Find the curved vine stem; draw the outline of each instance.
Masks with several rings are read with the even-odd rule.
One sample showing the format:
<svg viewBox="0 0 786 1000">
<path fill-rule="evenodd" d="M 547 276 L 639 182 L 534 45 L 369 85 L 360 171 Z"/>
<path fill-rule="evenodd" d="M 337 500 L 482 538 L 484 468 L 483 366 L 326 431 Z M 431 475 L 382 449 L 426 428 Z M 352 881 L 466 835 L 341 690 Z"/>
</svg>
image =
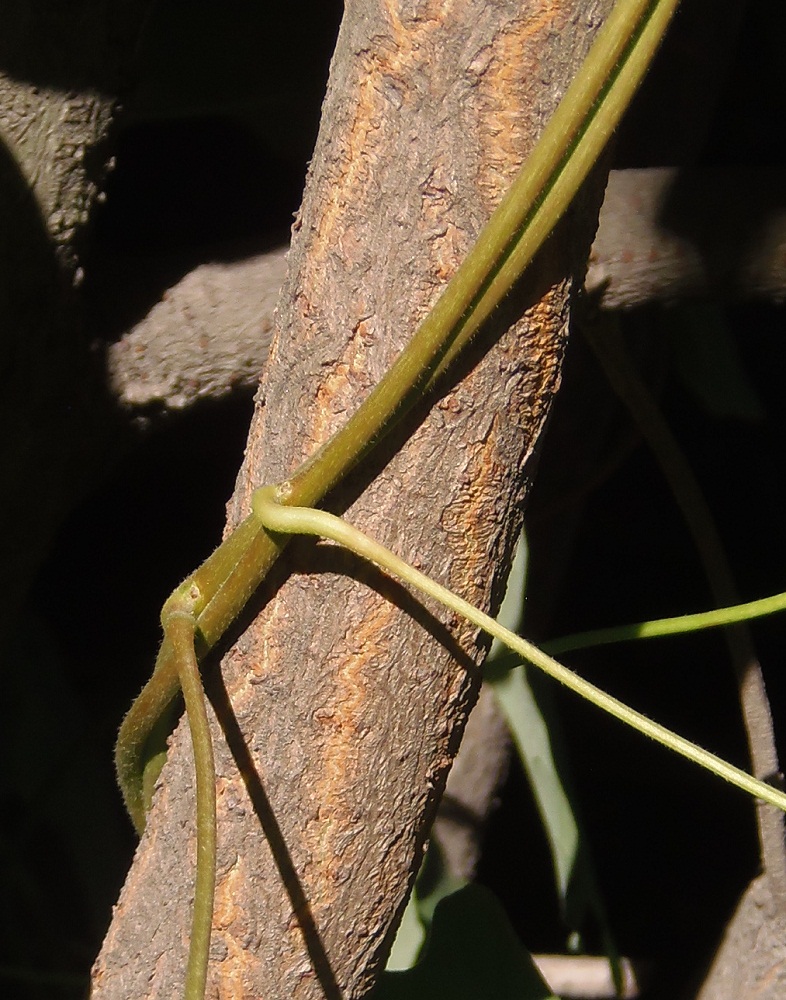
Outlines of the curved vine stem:
<svg viewBox="0 0 786 1000">
<path fill-rule="evenodd" d="M 605 628 L 600 628 L 572 634 L 545 642 L 542 648 L 552 656 L 568 651 L 635 640 L 670 636 L 745 622 L 786 610 L 786 592 L 764 598 L 708 611 Z"/>
<path fill-rule="evenodd" d="M 508 193 L 480 235 L 476 245 L 393 366 L 351 419 L 291 477 L 293 502 L 306 506 L 316 505 L 395 424 L 462 349 L 514 284 L 565 210 L 608 140 L 637 88 L 678 5 L 678 0 L 619 0 L 597 37 L 583 66 Z M 194 583 L 198 588 L 196 646 L 200 657 L 213 648 L 267 574 L 283 547 L 271 541 L 252 516 L 243 521 L 215 552 L 172 595 L 185 595 Z M 179 691 L 178 672 L 170 642 L 163 642 L 153 674 L 121 725 L 116 751 L 116 767 L 126 806 L 138 831 L 144 830 L 149 794 L 163 761 L 159 723 Z"/>
<path fill-rule="evenodd" d="M 315 536 L 332 540 L 442 604 L 501 642 L 518 655 L 597 707 L 664 746 L 750 794 L 786 812 L 786 794 L 759 780 L 636 711 L 582 678 L 526 640 L 514 634 L 468 602 L 414 568 L 390 551 L 341 519 L 325 511 L 289 506 L 289 482 L 276 486 L 259 488 L 253 495 L 253 509 L 260 522 L 271 532 L 284 535 L 299 534 Z"/>
<path fill-rule="evenodd" d="M 712 595 L 719 605 L 734 605 L 739 599 L 733 574 L 713 515 L 689 463 L 666 421 L 656 401 L 635 367 L 617 325 L 606 320 L 586 325 L 585 335 L 612 387 L 627 408 L 655 457 L 690 532 Z M 753 773 L 760 778 L 775 778 L 780 772 L 771 712 L 762 672 L 750 630 L 743 619 L 727 622 L 724 634 L 737 681 L 739 699 Z M 761 804 L 757 810 L 757 824 L 763 865 L 771 879 L 773 890 L 786 901 L 786 848 L 783 818 Z"/>
<path fill-rule="evenodd" d="M 344 427 L 296 471 L 289 482 L 289 502 L 309 509 L 320 502 L 421 397 L 478 331 L 517 280 L 571 202 L 607 142 L 639 84 L 678 5 L 678 0 L 618 0 L 597 36 L 585 62 L 509 191 L 480 235 L 478 241 L 393 366 Z M 153 675 L 121 725 L 116 751 L 116 767 L 126 806 L 139 833 L 144 829 L 151 791 L 163 762 L 161 723 L 182 684 L 194 742 L 210 743 L 202 694 L 198 700 L 190 687 L 197 659 L 213 648 L 268 573 L 287 540 L 269 535 L 254 514 L 245 519 L 215 552 L 174 592 L 164 609 L 176 612 L 164 621 L 166 631 Z M 203 966 L 188 998 L 197 1000 L 204 991 L 210 916 L 204 945 L 192 938 L 188 968 Z M 212 906 L 213 887 L 199 881 L 195 903 L 201 925 Z M 215 813 L 209 823 L 205 813 L 198 822 L 198 858 L 206 854 L 207 825 L 211 825 L 215 853 Z M 185 620 L 177 609 L 184 603 L 189 609 Z"/>
<path fill-rule="evenodd" d="M 187 594 L 167 601 L 161 616 L 166 638 L 171 642 L 188 717 L 193 749 L 196 792 L 196 868 L 191 936 L 185 978 L 184 1000 L 203 1000 L 205 994 L 215 889 L 216 859 L 216 798 L 214 757 L 205 697 L 195 650 L 196 619 L 192 609 L 200 594 L 193 586 Z"/>
</svg>

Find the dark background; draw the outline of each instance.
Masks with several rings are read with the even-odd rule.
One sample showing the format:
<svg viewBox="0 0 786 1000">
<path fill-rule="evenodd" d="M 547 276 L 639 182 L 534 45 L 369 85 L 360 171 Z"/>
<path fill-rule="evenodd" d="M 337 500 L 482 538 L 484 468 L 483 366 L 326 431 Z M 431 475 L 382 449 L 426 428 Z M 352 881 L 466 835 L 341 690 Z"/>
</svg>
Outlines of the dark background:
<svg viewBox="0 0 786 1000">
<path fill-rule="evenodd" d="M 158 414 L 120 435 L 100 487 L 68 517 L 32 590 L 11 651 L 20 668 L 5 679 L 8 719 L 3 727 L 0 988 L 6 998 L 80 997 L 136 843 L 114 784 L 111 749 L 121 717 L 151 671 L 158 639 L 158 613 L 165 596 L 218 542 L 252 411 L 251 394 L 238 394 L 220 403 L 204 403 L 177 417 Z M 324 0 L 277 5 L 193 2 L 162 0 L 155 6 L 139 54 L 138 77 L 116 135 L 117 166 L 93 223 L 87 273 L 93 335 L 110 341 L 144 313 L 165 289 L 197 263 L 268 245 L 285 237 L 300 195 L 341 6 Z M 650 998 L 688 996 L 740 892 L 758 869 L 753 809 L 746 798 L 566 695 L 557 694 L 575 785 L 620 951 L 651 963 Z M 782 517 L 786 349 L 783 309 L 773 304 L 702 303 L 636 310 L 622 319 L 631 342 L 656 341 L 659 399 L 714 509 L 743 600 L 785 589 L 786 536 Z M 723 11 L 740 5 L 686 0 L 670 38 L 617 143 L 615 165 L 785 165 L 780 135 L 786 104 L 781 50 L 786 18 L 781 2 L 752 3 L 737 35 L 726 27 Z M 708 608 L 712 604 L 687 533 L 655 463 L 612 399 L 607 476 L 587 495 L 559 588 L 548 582 L 547 610 L 535 626 L 552 634 Z M 740 764 L 746 760 L 733 677 L 719 636 L 704 635 L 575 654 L 570 665 L 655 718 Z M 567 935 L 555 896 L 549 856 L 524 779 L 515 766 L 492 828 L 480 878 L 500 894 L 528 949 L 563 951 Z M 696 326 L 729 336 L 738 353 L 735 388 L 714 386 L 711 365 L 686 372 L 685 345 Z M 753 625 L 779 731 L 784 723 L 783 623 L 775 618 Z M 582 414 L 588 386 L 603 383 L 575 334 L 561 408 Z M 536 594 L 552 531 L 537 494 L 533 498 L 531 594 Z M 547 497 L 550 469 L 572 462 L 572 454 L 550 454 L 548 435 L 541 460 Z"/>
</svg>

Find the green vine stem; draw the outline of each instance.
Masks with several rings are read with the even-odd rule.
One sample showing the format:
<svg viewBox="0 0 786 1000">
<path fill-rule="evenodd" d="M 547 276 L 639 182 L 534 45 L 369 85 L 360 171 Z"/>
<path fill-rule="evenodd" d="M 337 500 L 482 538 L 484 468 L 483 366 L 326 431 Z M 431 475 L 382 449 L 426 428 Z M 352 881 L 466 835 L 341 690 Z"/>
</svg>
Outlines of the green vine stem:
<svg viewBox="0 0 786 1000">
<path fill-rule="evenodd" d="M 543 643 L 542 648 L 551 655 L 560 655 L 564 652 L 634 640 L 676 635 L 748 621 L 786 610 L 786 592 L 760 599 L 704 612 L 592 630 L 571 634 Z"/>
<path fill-rule="evenodd" d="M 191 934 L 185 984 L 184 1000 L 203 1000 L 205 992 L 215 890 L 216 848 L 216 798 L 214 758 L 205 698 L 195 651 L 195 627 L 194 607 L 200 596 L 197 588 L 192 585 L 188 594 L 167 600 L 161 615 L 178 667 L 178 675 L 184 697 L 193 747 L 196 794 L 197 859 Z"/>
<path fill-rule="evenodd" d="M 421 397 L 467 344 L 512 287 L 567 208 L 604 147 L 637 88 L 678 5 L 678 0 L 618 0 L 596 39 L 583 66 L 513 184 L 480 235 L 478 241 L 397 360 L 344 427 L 294 473 L 287 487 L 287 502 L 308 509 L 319 503 Z M 286 538 L 270 536 L 258 519 L 260 502 L 254 499 L 255 510 L 173 594 L 162 612 L 164 638 L 153 674 L 121 725 L 115 755 L 118 777 L 128 811 L 139 833 L 143 832 L 152 789 L 163 762 L 162 728 L 179 688 L 183 686 L 196 757 L 197 741 L 211 747 L 202 694 L 192 689 L 197 660 L 212 649 L 258 587 L 284 547 Z M 197 778 L 197 883 L 186 986 L 186 1000 L 201 1000 L 205 988 L 215 874 L 215 789 L 207 790 L 207 751 L 199 752 L 206 771 Z M 638 727 L 660 733 L 661 727 L 642 719 Z M 608 710 L 620 704 L 610 700 Z"/>
<path fill-rule="evenodd" d="M 712 513 L 687 459 L 674 436 L 652 394 L 634 365 L 617 322 L 599 319 L 586 325 L 585 335 L 611 386 L 628 410 L 654 455 L 688 527 L 713 597 L 719 605 L 735 605 L 739 599 L 732 571 Z M 737 680 L 739 698 L 753 772 L 759 778 L 770 778 L 780 772 L 770 707 L 765 688 L 763 675 L 750 632 L 745 623 L 741 622 L 725 628 L 724 635 Z M 786 848 L 782 816 L 761 804 L 757 809 L 757 822 L 763 864 L 775 893 L 786 900 Z"/>
<path fill-rule="evenodd" d="M 339 518 L 325 511 L 289 506 L 290 484 L 285 483 L 278 486 L 260 488 L 254 492 L 252 501 L 255 514 L 268 531 L 284 535 L 301 534 L 325 538 L 337 543 L 432 598 L 506 645 L 511 650 L 592 704 L 664 746 L 750 794 L 786 812 L 786 795 L 648 718 L 580 677 L 537 647 L 503 627 L 492 618 L 408 564 L 384 547 Z"/>
<path fill-rule="evenodd" d="M 474 247 L 396 362 L 344 427 L 292 476 L 292 502 L 304 506 L 315 506 L 393 426 L 465 346 L 512 286 L 558 221 L 601 152 L 640 83 L 677 6 L 679 0 L 618 0 L 596 39 L 583 66 L 507 194 L 493 214 Z M 198 586 L 196 645 L 199 658 L 213 648 L 267 574 L 281 551 L 251 516 L 245 519 L 211 556 L 172 594 L 187 595 L 192 585 Z M 160 721 L 179 692 L 178 669 L 166 632 L 152 676 L 128 713 L 120 729 L 115 756 L 118 778 L 127 808 L 137 830 L 142 832 L 152 789 L 164 759 Z"/>
</svg>

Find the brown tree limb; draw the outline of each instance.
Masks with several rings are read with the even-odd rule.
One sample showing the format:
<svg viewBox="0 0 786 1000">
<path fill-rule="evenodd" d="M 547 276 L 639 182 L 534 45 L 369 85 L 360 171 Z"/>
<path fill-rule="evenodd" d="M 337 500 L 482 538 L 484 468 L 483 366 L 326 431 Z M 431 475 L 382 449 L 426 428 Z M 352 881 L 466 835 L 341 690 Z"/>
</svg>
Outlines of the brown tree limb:
<svg viewBox="0 0 786 1000">
<path fill-rule="evenodd" d="M 483 647 L 474 631 L 421 605 L 377 574 L 328 548 L 299 543 L 266 595 L 265 607 L 227 655 L 211 692 L 222 729 L 215 732 L 219 788 L 219 871 L 211 973 L 217 994 L 273 997 L 362 996 L 386 954 L 470 707 L 476 696 Z M 293 245 L 271 353 L 229 522 L 245 515 L 254 486 L 285 477 L 331 433 L 382 372 L 455 268 L 579 64 L 608 4 L 459 1 L 450 5 L 388 5 L 369 2 L 349 4 L 334 59 L 321 132 Z M 589 244 L 593 212 L 586 205 L 568 217 L 509 311 L 525 317 L 503 333 L 506 317 L 498 317 L 499 340 L 488 355 L 464 366 L 466 379 L 445 388 L 435 407 L 414 417 L 380 457 L 333 501 L 353 522 L 485 608 L 495 607 L 518 528 L 531 457 L 559 379 L 572 277 Z M 177 731 L 149 825 L 95 969 L 95 998 L 177 996 L 182 980 L 190 891 L 193 806 L 188 739 Z"/>
<path fill-rule="evenodd" d="M 738 1000 L 745 997 L 754 1000 L 780 1000 L 786 990 L 786 921 L 780 888 L 766 871 L 751 882 L 745 891 L 728 923 L 720 944 L 697 996 L 697 1000 Z"/>
<path fill-rule="evenodd" d="M 723 301 L 756 298 L 779 302 L 786 296 L 786 219 L 781 192 L 785 189 L 783 174 L 773 171 L 692 171 L 683 177 L 675 167 L 611 171 L 588 266 L 585 286 L 603 310 L 626 309 L 657 302 L 672 303 L 706 295 Z M 203 263 L 177 283 L 140 323 L 109 348 L 107 362 L 111 386 L 123 406 L 181 409 L 205 397 L 218 398 L 237 388 L 254 386 L 267 357 L 276 298 L 284 275 L 284 247 L 277 251 L 232 263 Z"/>
<path fill-rule="evenodd" d="M 484 834 L 509 769 L 511 745 L 509 730 L 491 688 L 485 684 L 481 689 L 477 702 L 467 722 L 460 748 L 448 777 L 447 783 L 434 824 L 432 834 L 447 872 L 454 878 L 472 880 L 481 856 Z"/>
<path fill-rule="evenodd" d="M 273 315 L 286 268 L 286 247 L 236 262 L 203 264 L 191 271 L 167 293 L 136 326 L 108 349 L 108 372 L 112 390 L 126 407 L 162 406 L 168 409 L 182 409 L 206 397 L 220 398 L 239 386 L 256 386 L 268 354 L 273 327 Z"/>
<path fill-rule="evenodd" d="M 600 292 L 602 309 L 628 308 L 653 302 L 672 302 L 689 297 L 708 296 L 725 301 L 754 298 L 781 302 L 786 294 L 786 205 L 782 171 L 740 168 L 679 170 L 671 167 L 612 172 L 585 281 L 590 292 Z"/>
</svg>

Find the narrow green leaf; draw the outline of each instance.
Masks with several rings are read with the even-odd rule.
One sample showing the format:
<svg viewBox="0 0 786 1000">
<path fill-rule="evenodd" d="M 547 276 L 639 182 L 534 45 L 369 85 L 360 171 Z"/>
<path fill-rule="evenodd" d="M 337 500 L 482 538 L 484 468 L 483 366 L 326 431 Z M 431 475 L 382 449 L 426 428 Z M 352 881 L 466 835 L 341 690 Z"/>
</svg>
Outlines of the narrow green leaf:
<svg viewBox="0 0 786 1000">
<path fill-rule="evenodd" d="M 533 791 L 551 850 L 559 896 L 565 901 L 579 855 L 579 830 L 569 798 L 560 776 L 552 749 L 550 733 L 531 688 L 526 667 L 522 666 L 494 677 L 491 682 L 496 697 L 507 722 L 515 745 Z"/>
<path fill-rule="evenodd" d="M 567 758 L 567 750 L 562 743 L 553 705 L 544 700 L 546 683 L 540 683 L 533 687 L 533 681 L 539 681 L 516 656 L 494 641 L 484 669 L 486 680 L 491 684 L 531 787 L 551 851 L 557 889 L 566 923 L 571 930 L 578 933 L 578 945 L 589 914 L 596 920 L 617 983 L 621 982 L 618 952 L 609 926 L 586 839 L 583 835 L 562 769 Z M 513 631 L 520 631 L 523 614 L 527 561 L 526 538 L 522 535 L 514 559 L 498 621 Z"/>
<path fill-rule="evenodd" d="M 426 929 L 419 915 L 416 894 L 412 891 L 400 923 L 386 967 L 386 971 L 393 972 L 398 972 L 410 969 L 415 965 L 420 954 L 426 938 Z"/>
<path fill-rule="evenodd" d="M 579 852 L 579 830 L 569 798 L 562 781 L 553 754 L 549 729 L 532 691 L 525 668 L 509 669 L 521 660 L 495 641 L 486 662 L 485 675 L 495 694 L 533 791 L 552 853 L 559 896 L 564 903 Z M 497 620 L 512 631 L 520 632 L 526 581 L 527 558 L 526 539 L 522 533 L 509 576 L 506 593 Z"/>
<path fill-rule="evenodd" d="M 542 979 L 529 954 L 522 946 L 499 901 L 487 888 L 470 884 L 440 901 L 435 910 L 433 921 L 423 958 L 414 968 L 403 972 L 385 972 L 372 995 L 373 1000 L 453 1000 L 557 1000 Z"/>
</svg>

